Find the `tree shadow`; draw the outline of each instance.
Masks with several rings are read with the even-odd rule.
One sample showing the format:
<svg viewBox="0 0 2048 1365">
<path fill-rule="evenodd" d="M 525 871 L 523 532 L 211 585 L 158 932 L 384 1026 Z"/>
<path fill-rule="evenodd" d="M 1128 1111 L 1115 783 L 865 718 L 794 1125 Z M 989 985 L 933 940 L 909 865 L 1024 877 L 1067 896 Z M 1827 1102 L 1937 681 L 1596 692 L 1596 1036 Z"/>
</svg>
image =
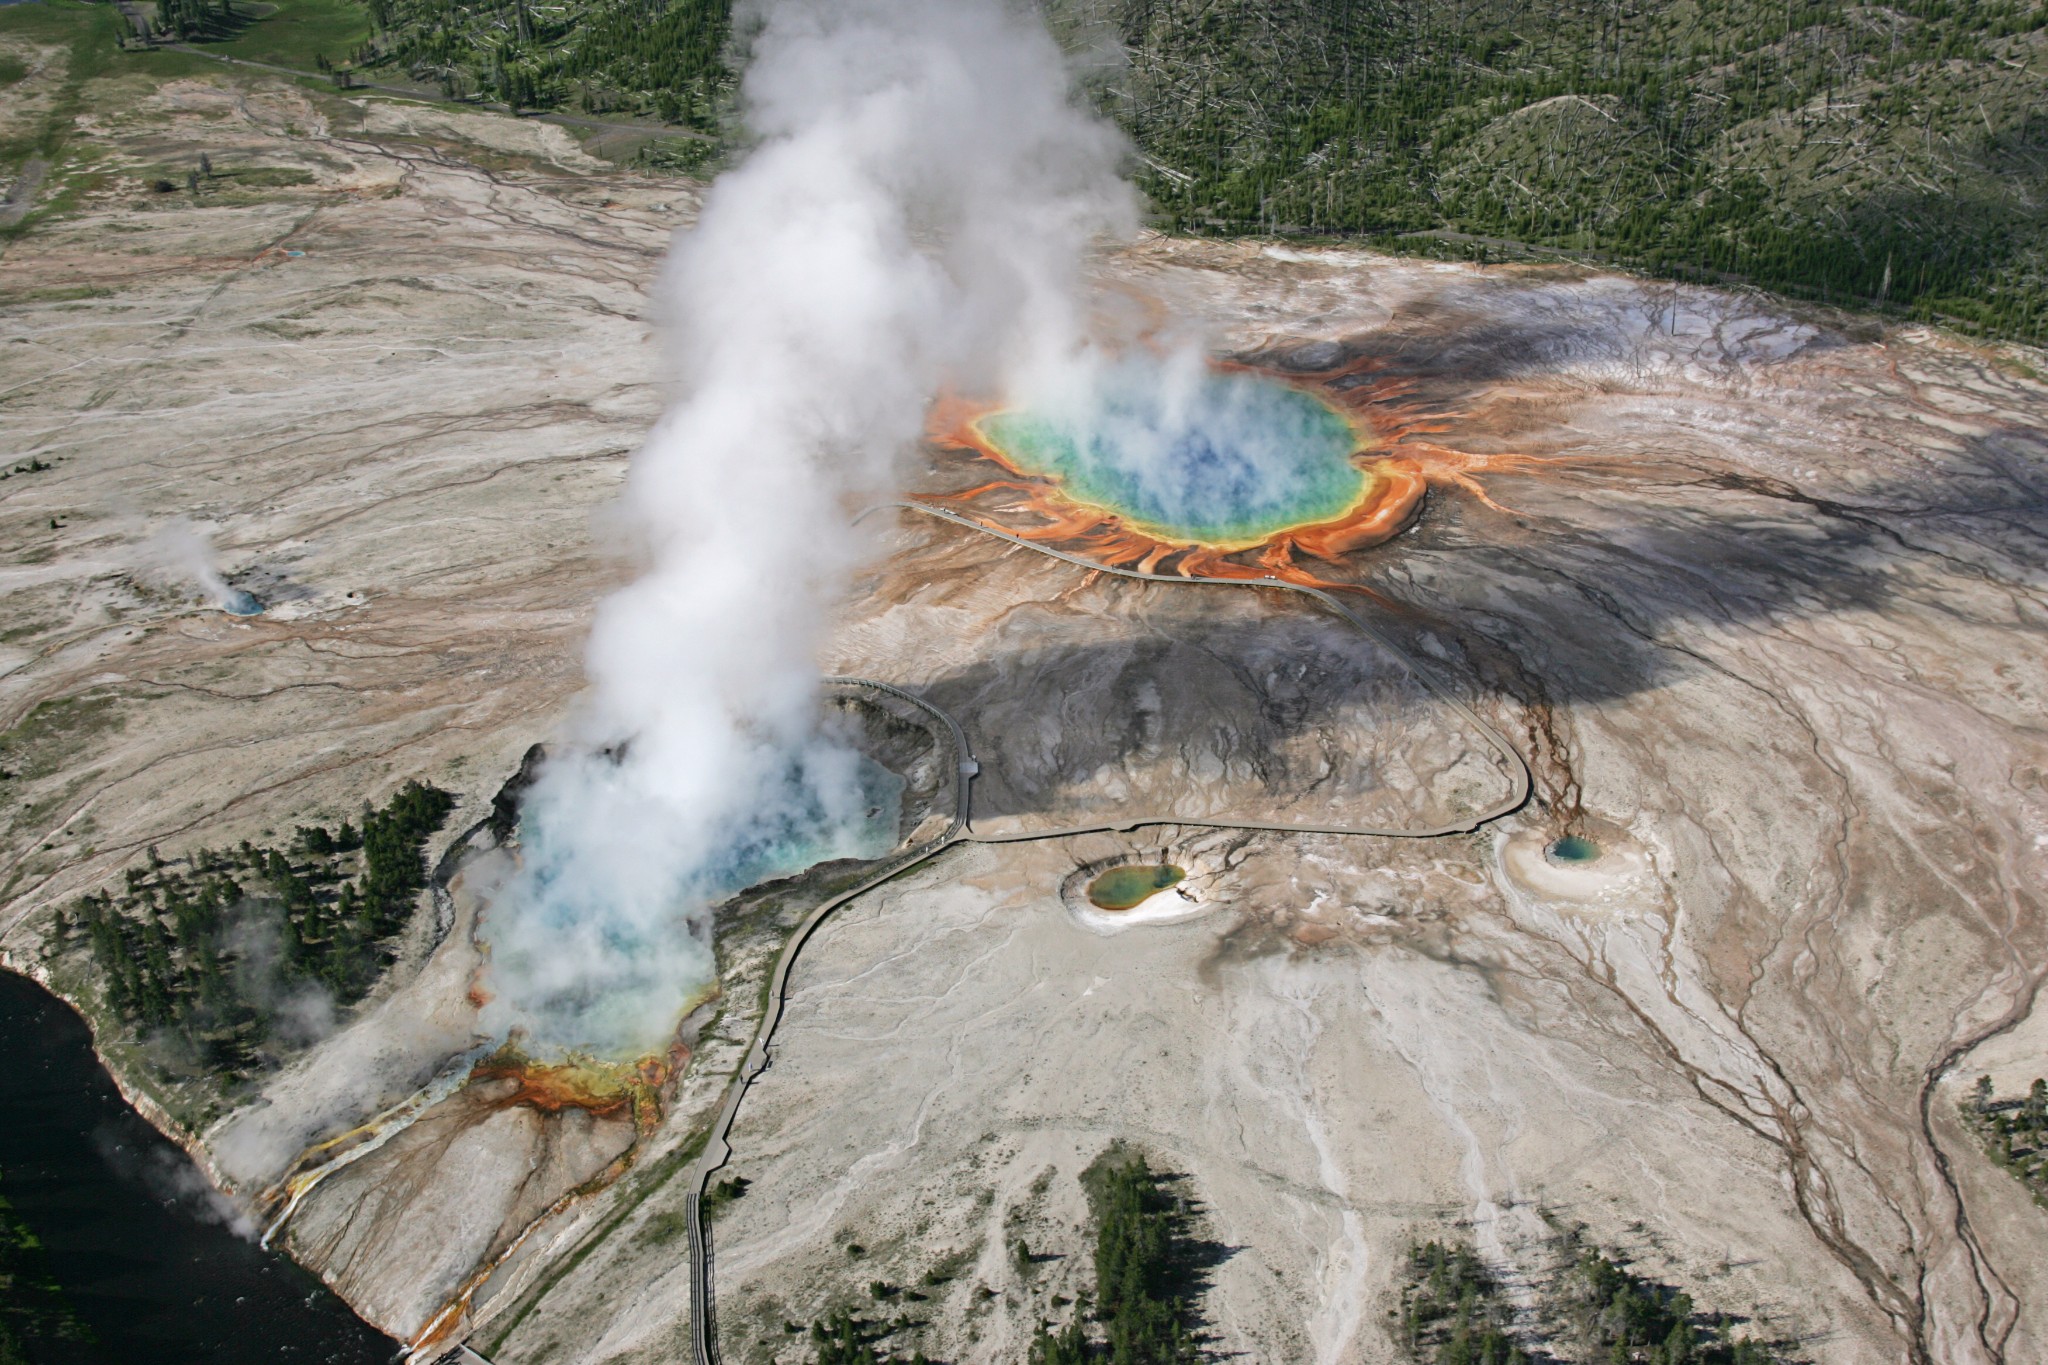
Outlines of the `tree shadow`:
<svg viewBox="0 0 2048 1365">
<path fill-rule="evenodd" d="M 1818 496 L 1766 470 L 1790 463 L 1772 443 L 1775 415 L 1765 410 L 1745 434 L 1757 460 L 1746 463 L 1690 441 L 1694 456 L 1584 454 L 1570 414 L 1593 394 L 1587 367 L 1641 368 L 1659 347 L 1752 373 L 1854 347 L 1867 338 L 1768 306 L 1687 292 L 1687 327 L 1736 321 L 1738 336 L 1679 344 L 1657 340 L 1656 291 L 1618 279 L 1606 287 L 1634 292 L 1595 308 L 1573 290 L 1477 281 L 1406 304 L 1385 326 L 1339 341 L 1279 342 L 1238 359 L 1328 389 L 1394 389 L 1403 412 L 1449 446 L 1482 435 L 1491 446 L 1547 439 L 1566 454 L 1474 460 L 1471 488 L 1446 478 L 1432 483 L 1419 523 L 1394 541 L 1309 570 L 1358 587 L 1359 611 L 1407 643 L 1475 636 L 1509 659 L 1465 660 L 1477 683 L 1523 700 L 1614 700 L 1666 685 L 1704 664 L 1677 636 L 1685 631 L 1907 606 L 1950 621 L 1972 618 L 1956 580 L 2037 579 L 2048 559 L 2048 410 L 2039 425 L 2007 422 L 1961 438 L 1953 451 L 1921 451 L 1907 480 L 1866 479 L 1854 498 Z M 1570 369 L 1577 376 L 1560 397 L 1516 398 L 1503 416 L 1485 409 L 1505 383 L 1545 396 L 1542 380 Z M 1554 315 L 1530 299 L 1558 299 Z M 1903 378 L 1898 395 L 1918 402 Z"/>
<path fill-rule="evenodd" d="M 1500 479 L 1489 491 L 1514 513 L 1502 514 L 1455 494 L 1441 501 L 1413 535 L 1360 559 L 1363 580 L 1400 606 L 1370 619 L 1410 649 L 1451 650 L 1471 680 L 1522 705 L 1622 700 L 1723 667 L 1710 640 L 1724 632 L 1768 630 L 1781 623 L 1878 612 L 1911 614 L 1938 630 L 2012 627 L 2012 598 L 2039 584 L 2048 556 L 2048 430 L 2006 428 L 1967 442 L 1964 453 L 1911 488 L 1874 490 L 1871 500 L 1853 503 L 1810 495 L 1785 480 L 1730 466 L 1703 469 L 1597 468 L 1551 476 Z"/>
<path fill-rule="evenodd" d="M 1545 798 L 1576 808 L 1565 707 L 1623 702 L 1698 683 L 1712 696 L 1769 698 L 1784 680 L 1756 651 L 1765 636 L 1826 653 L 1841 620 L 1886 618 L 1896 660 L 1860 653 L 1838 667 L 1938 674 L 1945 646 L 1983 652 L 2031 627 L 2048 560 L 2048 408 L 2016 388 L 1994 397 L 2014 417 L 1948 419 L 1867 345 L 1878 324 L 1684 287 L 1565 275 L 1560 279 L 1482 276 L 1399 304 L 1387 324 L 1337 340 L 1282 339 L 1233 359 L 1315 388 L 1362 412 L 1384 391 L 1426 440 L 1534 453 L 1475 457 L 1468 483 L 1454 462 L 1431 484 L 1417 523 L 1391 541 L 1329 562 L 1297 558 L 1360 617 L 1527 744 Z M 1117 770 L 1161 746 L 1203 749 L 1249 776 L 1246 806 L 1318 779 L 1274 758 L 1319 729 L 1342 734 L 1352 687 L 1329 675 L 1274 689 L 1232 677 L 1224 655 L 1280 657 L 1297 646 L 1274 621 L 1236 622 L 1222 650 L 1167 631 L 1137 645 L 1067 640 L 1052 650 L 1015 625 L 1029 610 L 1017 606 L 995 621 L 984 655 L 920 685 L 970 730 L 985 767 L 975 789 L 977 815 L 993 818 L 1101 805 L 1128 815 L 1138 800 Z M 1753 394 L 1795 361 L 1811 386 L 1818 364 L 1843 370 L 1843 397 L 1873 386 L 1893 415 L 1867 425 L 1825 393 L 1782 414 Z M 1624 376 L 1626 403 L 1655 402 L 1640 435 L 1603 416 L 1592 443 L 1577 428 L 1582 412 L 1603 413 L 1604 374 L 1680 373 L 1696 361 L 1719 374 L 1703 384 L 1675 377 L 1676 398 Z M 1252 595 L 1218 586 L 1156 588 L 1125 582 L 1116 591 L 1163 593 L 1191 615 L 1219 615 L 1217 599 Z M 977 533 L 907 514 L 943 544 Z M 988 471 L 940 461 L 934 479 L 944 484 Z M 995 566 L 994 556 L 937 570 L 964 580 Z M 1386 725 L 1411 724 L 1423 711 L 1410 705 L 1387 713 Z M 1801 460 L 1825 463 L 1826 480 L 1801 476 Z M 1153 695 L 1186 701 L 1177 719 Z M 1834 412 L 1846 413 L 1841 434 L 1823 429 Z M 1235 707 L 1206 705 L 1234 691 Z M 1215 784 L 1190 770 L 1190 788 Z"/>
<path fill-rule="evenodd" d="M 1151 1171 L 1153 1189 L 1169 1213 L 1171 1236 L 1161 1282 L 1170 1297 L 1184 1303 L 1190 1325 L 1202 1330 L 1214 1325 L 1202 1306 L 1220 1268 L 1245 1249 L 1207 1236 L 1209 1206 L 1192 1193 L 1192 1175 L 1177 1171 Z"/>
</svg>

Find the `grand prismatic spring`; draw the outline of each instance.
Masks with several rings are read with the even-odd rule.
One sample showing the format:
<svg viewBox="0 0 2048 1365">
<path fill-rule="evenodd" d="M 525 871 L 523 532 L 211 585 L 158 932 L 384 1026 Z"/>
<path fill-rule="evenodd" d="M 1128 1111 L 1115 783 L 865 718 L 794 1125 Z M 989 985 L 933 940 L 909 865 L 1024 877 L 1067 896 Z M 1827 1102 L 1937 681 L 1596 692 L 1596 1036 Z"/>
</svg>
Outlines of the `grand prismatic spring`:
<svg viewBox="0 0 2048 1365">
<path fill-rule="evenodd" d="M 1204 364 L 1196 367 L 1129 358 L 1109 367 L 1079 398 L 1015 407 L 948 401 L 935 408 L 930 432 L 938 443 L 978 454 L 1012 475 L 939 500 L 966 504 L 994 491 L 1011 493 L 1044 524 L 1012 529 L 1031 540 L 1065 544 L 1105 563 L 1154 572 L 1167 565 L 1186 577 L 1317 579 L 1294 567 L 1298 553 L 1328 561 L 1384 541 L 1404 528 L 1419 509 L 1426 480 L 1412 459 L 1379 456 L 1367 428 L 1317 392 L 1244 366 Z"/>
<path fill-rule="evenodd" d="M 1344 522 L 1374 490 L 1376 480 L 1353 458 L 1361 439 L 1344 417 L 1310 393 L 1251 373 L 1203 369 L 1190 384 L 1173 384 L 1154 368 L 1125 362 L 1088 393 L 1089 401 L 1056 409 L 1025 408 L 997 411 L 976 424 L 989 443 L 1020 471 L 1055 479 L 1069 499 L 1118 515 L 1133 529 L 1163 541 L 1247 549 L 1292 528 Z"/>
</svg>

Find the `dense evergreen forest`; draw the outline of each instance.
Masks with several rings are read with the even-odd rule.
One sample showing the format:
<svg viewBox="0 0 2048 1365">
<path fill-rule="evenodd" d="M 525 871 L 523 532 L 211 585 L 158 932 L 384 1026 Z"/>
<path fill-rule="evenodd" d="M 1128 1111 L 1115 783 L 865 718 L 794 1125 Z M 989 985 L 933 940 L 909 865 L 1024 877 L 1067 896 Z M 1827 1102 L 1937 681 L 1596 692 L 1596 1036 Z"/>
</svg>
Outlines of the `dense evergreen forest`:
<svg viewBox="0 0 2048 1365">
<path fill-rule="evenodd" d="M 127 870 L 124 893 L 97 892 L 59 913 L 55 932 L 60 947 L 82 935 L 90 949 L 110 1010 L 185 1065 L 236 1080 L 248 1077 L 324 1027 L 323 1013 L 363 998 L 395 956 L 391 940 L 409 922 L 426 881 L 424 843 L 443 825 L 455 799 L 438 788 L 410 781 L 381 808 L 364 807 L 360 825 L 299 826 L 288 848 L 258 847 L 246 841 L 235 849 L 197 849 L 184 859 L 164 860 L 153 847 L 145 863 Z"/>
<path fill-rule="evenodd" d="M 1180 231 L 1362 238 L 1401 249 L 1493 260 L 1563 253 L 1668 277 L 1755 284 L 1787 294 L 1936 321 L 1986 335 L 2048 342 L 2048 0 L 1906 0 L 1882 9 L 1828 0 L 1426 0 L 1045 0 L 1056 27 L 1074 46 L 1124 53 L 1094 87 L 1097 99 L 1134 136 L 1141 179 L 1161 222 Z M 734 71 L 742 56 L 728 0 L 369 0 L 377 36 L 334 61 L 437 84 L 448 94 L 540 108 L 645 116 L 708 134 L 730 133 Z"/>
<path fill-rule="evenodd" d="M 541 6 L 522 0 L 463 3 L 458 0 L 367 0 L 377 34 L 367 46 L 346 56 L 355 66 L 401 70 L 412 78 L 436 82 L 451 97 L 481 96 L 520 109 L 569 107 L 592 113 L 620 112 L 650 116 L 706 132 L 716 131 L 732 88 L 730 0 L 600 0 Z"/>
<path fill-rule="evenodd" d="M 1517 253 L 1530 246 L 1567 249 L 1662 274 L 1741 280 L 1834 302 L 1887 307 L 2003 335 L 2048 338 L 2048 5 L 2041 0 L 1909 0 L 1881 9 L 1824 0 L 1479 0 L 1399 6 L 1377 0 L 1129 0 L 1122 21 L 1133 64 L 1112 103 L 1147 155 L 1154 202 L 1183 230 L 1432 235 L 1462 253 Z"/>
<path fill-rule="evenodd" d="M 1580 1230 L 1563 1231 L 1550 1249 L 1559 1265 L 1533 1285 L 1521 1312 L 1520 1334 L 1540 1342 L 1536 1359 L 1623 1365 L 1780 1365 L 1786 1358 L 1723 1316 L 1699 1313 L 1686 1292 L 1639 1275 L 1586 1242 Z M 1410 1358 L 1424 1365 L 1526 1365 L 1531 1358 L 1513 1338 L 1517 1314 L 1502 1283 L 1469 1247 L 1431 1241 L 1410 1249 L 1398 1313 L 1400 1340 Z"/>
</svg>

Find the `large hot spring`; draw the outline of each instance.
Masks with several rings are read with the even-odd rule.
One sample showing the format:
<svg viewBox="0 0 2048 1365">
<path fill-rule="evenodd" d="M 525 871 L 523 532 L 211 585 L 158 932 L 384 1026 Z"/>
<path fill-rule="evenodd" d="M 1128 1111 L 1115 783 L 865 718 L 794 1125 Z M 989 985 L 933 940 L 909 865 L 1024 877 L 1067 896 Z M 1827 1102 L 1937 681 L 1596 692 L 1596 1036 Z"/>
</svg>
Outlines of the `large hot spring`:
<svg viewBox="0 0 2048 1365">
<path fill-rule="evenodd" d="M 1283 530 L 1341 519 L 1367 494 L 1371 480 L 1353 459 L 1361 440 L 1348 420 L 1314 395 L 1262 375 L 1211 367 L 1130 360 L 1111 367 L 1086 388 L 1055 401 L 994 413 L 978 422 L 983 435 L 1019 471 L 1056 480 L 1067 499 L 1102 509 L 1162 540 L 1228 547 L 1252 546 Z"/>
</svg>

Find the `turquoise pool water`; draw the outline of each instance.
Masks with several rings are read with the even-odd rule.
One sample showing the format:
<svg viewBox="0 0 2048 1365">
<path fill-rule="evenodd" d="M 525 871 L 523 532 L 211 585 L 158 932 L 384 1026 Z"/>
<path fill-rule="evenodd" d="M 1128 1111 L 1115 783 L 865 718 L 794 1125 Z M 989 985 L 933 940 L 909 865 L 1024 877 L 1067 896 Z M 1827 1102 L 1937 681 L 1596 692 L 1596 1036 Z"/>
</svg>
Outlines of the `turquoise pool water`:
<svg viewBox="0 0 2048 1365">
<path fill-rule="evenodd" d="M 1018 469 L 1056 479 L 1069 499 L 1110 511 L 1162 538 L 1216 545 L 1251 545 L 1287 528 L 1339 519 L 1367 490 L 1368 476 L 1350 459 L 1360 442 L 1343 416 L 1311 394 L 1258 375 L 1126 361 L 1103 376 L 1087 399 L 1055 408 L 1004 411 L 981 420 L 980 430 Z"/>
<path fill-rule="evenodd" d="M 652 882 L 622 880 L 611 870 L 622 863 L 601 843 L 577 832 L 585 801 L 618 799 L 636 788 L 607 786 L 601 759 L 587 761 L 594 780 L 551 805 L 535 804 L 521 811 L 522 867 L 519 880 L 498 896 L 480 933 L 491 948 L 490 984 L 507 1026 L 524 1028 L 535 1053 L 584 1052 L 612 1061 L 661 1051 L 690 1000 L 716 979 L 715 967 L 686 929 L 709 921 L 707 911 L 752 886 L 797 875 L 824 861 L 886 858 L 899 840 L 906 781 L 862 754 L 849 773 L 833 763 L 821 771 L 798 759 L 769 779 L 707 841 L 708 855 L 649 848 L 648 863 L 660 873 Z M 562 962 L 581 964 L 576 971 L 559 970 Z"/>
<path fill-rule="evenodd" d="M 1553 842 L 1547 851 L 1554 860 L 1569 863 L 1584 863 L 1596 860 L 1600 854 L 1599 846 L 1591 840 L 1575 835 L 1567 835 Z"/>
</svg>

